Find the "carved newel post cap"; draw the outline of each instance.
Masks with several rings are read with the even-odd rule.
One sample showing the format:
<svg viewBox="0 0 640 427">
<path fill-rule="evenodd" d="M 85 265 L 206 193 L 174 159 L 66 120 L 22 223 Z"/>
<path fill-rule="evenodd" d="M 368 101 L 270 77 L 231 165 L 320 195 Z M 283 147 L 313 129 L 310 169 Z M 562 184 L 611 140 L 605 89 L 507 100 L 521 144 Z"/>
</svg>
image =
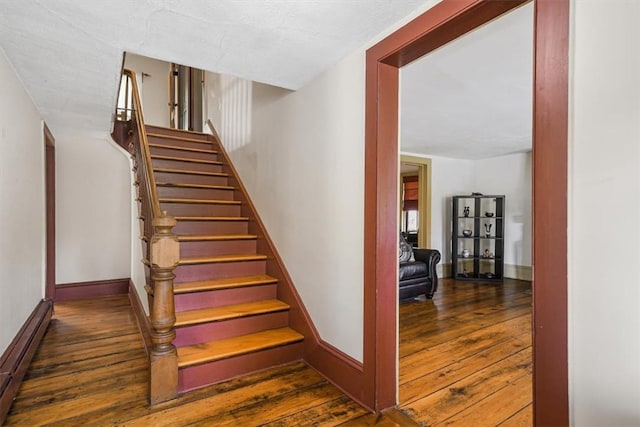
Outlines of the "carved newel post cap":
<svg viewBox="0 0 640 427">
<path fill-rule="evenodd" d="M 151 241 L 151 262 L 154 267 L 174 269 L 177 265 L 179 260 L 179 243 L 177 237 L 172 233 L 172 229 L 177 223 L 175 218 L 167 215 L 166 211 L 163 211 L 161 216 L 154 218 L 152 222 L 155 231 Z"/>
<path fill-rule="evenodd" d="M 166 211 L 162 211 L 160 216 L 153 219 L 152 224 L 155 227 L 163 229 L 169 228 L 168 229 L 172 228 L 177 224 L 177 220 L 173 217 L 168 215 Z"/>
</svg>

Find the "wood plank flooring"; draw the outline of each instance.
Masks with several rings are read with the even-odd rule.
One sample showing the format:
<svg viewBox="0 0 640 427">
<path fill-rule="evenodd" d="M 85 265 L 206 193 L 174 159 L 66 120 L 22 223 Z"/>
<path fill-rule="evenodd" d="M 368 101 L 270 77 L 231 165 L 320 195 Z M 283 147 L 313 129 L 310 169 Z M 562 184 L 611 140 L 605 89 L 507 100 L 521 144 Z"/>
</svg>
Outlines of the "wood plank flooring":
<svg viewBox="0 0 640 427">
<path fill-rule="evenodd" d="M 433 301 L 417 301 L 400 304 L 400 328 L 399 409 L 421 425 L 501 426 L 532 426 L 531 282 L 507 280 L 502 284 L 492 284 L 443 280 Z"/>
<path fill-rule="evenodd" d="M 84 425 L 171 426 L 193 425 L 212 426 L 375 426 L 457 425 L 470 426 L 531 426 L 531 298 L 529 282 L 507 281 L 503 285 L 481 284 L 443 280 L 433 301 L 414 301 L 400 305 L 400 404 L 398 409 L 379 414 L 371 414 L 343 394 L 312 369 L 299 362 L 253 374 L 187 393 L 174 400 L 150 408 L 147 404 L 148 380 L 145 354 L 127 296 L 116 296 L 56 304 L 55 316 L 34 359 L 6 421 L 6 425 L 37 426 L 41 425 L 64 426 Z"/>
</svg>

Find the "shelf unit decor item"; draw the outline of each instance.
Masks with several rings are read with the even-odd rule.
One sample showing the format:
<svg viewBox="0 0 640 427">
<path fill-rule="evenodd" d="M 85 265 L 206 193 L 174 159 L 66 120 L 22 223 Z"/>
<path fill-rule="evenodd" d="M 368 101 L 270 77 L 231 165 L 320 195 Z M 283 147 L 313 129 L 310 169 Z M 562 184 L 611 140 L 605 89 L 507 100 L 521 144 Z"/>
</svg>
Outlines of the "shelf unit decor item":
<svg viewBox="0 0 640 427">
<path fill-rule="evenodd" d="M 504 229 L 505 195 L 480 195 L 475 193 L 471 195 L 452 196 L 452 236 L 451 255 L 453 276 L 455 280 L 503 281 L 504 267 Z"/>
</svg>

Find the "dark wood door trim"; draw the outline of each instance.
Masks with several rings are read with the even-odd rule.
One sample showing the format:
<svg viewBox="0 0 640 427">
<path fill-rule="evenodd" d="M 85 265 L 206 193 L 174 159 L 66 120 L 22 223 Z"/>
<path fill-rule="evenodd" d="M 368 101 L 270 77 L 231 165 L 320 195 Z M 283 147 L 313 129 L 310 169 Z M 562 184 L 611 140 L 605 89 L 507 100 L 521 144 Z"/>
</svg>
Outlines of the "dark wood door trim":
<svg viewBox="0 0 640 427">
<path fill-rule="evenodd" d="M 45 187 L 46 199 L 45 203 L 46 215 L 46 250 L 45 297 L 52 300 L 55 300 L 55 287 L 56 275 L 55 264 L 56 260 L 55 253 L 55 138 L 45 123 L 43 127 L 45 146 Z"/>
<path fill-rule="evenodd" d="M 536 0 L 535 25 L 533 152 L 533 243 L 532 254 L 533 276 L 533 364 L 534 424 L 548 426 L 569 426 L 568 395 L 567 235 L 568 114 L 569 30 L 569 0 Z"/>
<path fill-rule="evenodd" d="M 377 410 L 396 405 L 396 339 L 397 293 L 396 260 L 397 224 L 398 98 L 398 68 L 520 5 L 526 1 L 478 0 L 444 0 L 367 51 L 366 70 L 365 154 L 364 345 L 364 381 L 375 390 L 372 402 Z M 534 421 L 536 425 L 568 425 L 566 265 L 566 233 L 568 89 L 569 0 L 535 0 L 535 32 L 533 212 L 534 238 Z"/>
</svg>

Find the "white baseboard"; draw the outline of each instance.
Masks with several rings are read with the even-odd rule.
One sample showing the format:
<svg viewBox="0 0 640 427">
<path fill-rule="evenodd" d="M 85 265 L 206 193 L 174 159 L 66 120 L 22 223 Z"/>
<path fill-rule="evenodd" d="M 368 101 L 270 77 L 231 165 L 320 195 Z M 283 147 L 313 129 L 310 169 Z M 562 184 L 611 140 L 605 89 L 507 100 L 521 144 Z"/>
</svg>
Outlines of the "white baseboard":
<svg viewBox="0 0 640 427">
<path fill-rule="evenodd" d="M 532 267 L 528 266 L 508 264 L 504 264 L 504 277 L 509 278 L 520 280 L 531 281 L 532 279 Z"/>
<path fill-rule="evenodd" d="M 444 263 L 442 264 L 438 264 L 436 267 L 436 271 L 439 278 L 447 278 L 452 277 L 452 265 L 449 263 Z"/>
<path fill-rule="evenodd" d="M 530 266 L 517 265 L 509 264 L 505 264 L 503 274 L 505 278 L 510 278 L 519 280 L 532 281 L 532 267 Z M 452 277 L 452 265 L 449 263 L 443 263 L 436 266 L 436 270 L 439 278 L 447 278 Z"/>
</svg>

